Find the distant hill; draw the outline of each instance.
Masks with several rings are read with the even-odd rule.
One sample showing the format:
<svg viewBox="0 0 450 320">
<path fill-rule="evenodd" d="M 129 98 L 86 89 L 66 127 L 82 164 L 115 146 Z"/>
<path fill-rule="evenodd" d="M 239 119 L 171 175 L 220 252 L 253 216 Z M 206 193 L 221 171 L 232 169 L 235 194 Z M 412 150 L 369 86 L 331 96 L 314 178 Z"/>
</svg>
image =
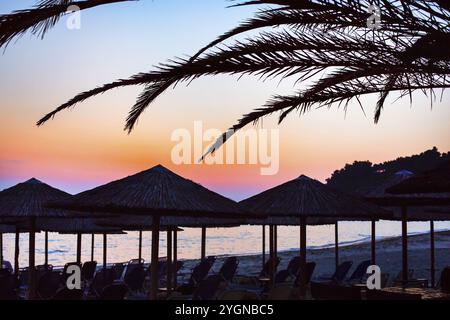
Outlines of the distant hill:
<svg viewBox="0 0 450 320">
<path fill-rule="evenodd" d="M 391 161 L 377 164 L 373 164 L 369 161 L 356 161 L 352 164 L 346 164 L 344 168 L 335 171 L 327 181 L 327 185 L 344 192 L 360 195 L 366 194 L 384 182 L 398 172 L 402 170 L 406 170 L 417 173 L 429 170 L 438 166 L 446 160 L 450 159 L 450 152 L 444 153 L 440 153 L 436 147 L 435 147 L 420 154 L 407 157 L 401 157 Z"/>
</svg>

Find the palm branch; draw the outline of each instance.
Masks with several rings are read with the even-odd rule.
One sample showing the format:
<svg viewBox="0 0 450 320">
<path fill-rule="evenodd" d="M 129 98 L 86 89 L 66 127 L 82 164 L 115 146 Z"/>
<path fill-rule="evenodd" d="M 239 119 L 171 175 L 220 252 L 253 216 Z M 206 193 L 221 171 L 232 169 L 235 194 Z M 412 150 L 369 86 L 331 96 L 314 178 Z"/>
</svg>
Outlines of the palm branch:
<svg viewBox="0 0 450 320">
<path fill-rule="evenodd" d="M 127 1 L 137 1 L 135 0 L 82 0 L 78 1 L 66 0 L 43 0 L 38 2 L 36 6 L 30 9 L 13 11 L 11 14 L 5 14 L 0 16 L 0 48 L 4 46 L 5 47 L 14 39 L 20 37 L 28 31 L 37 36 L 43 38 L 47 31 L 56 24 L 59 20 L 67 11 L 70 6 L 76 6 L 82 10 L 91 8 L 102 5 Z"/>
<path fill-rule="evenodd" d="M 382 24 L 378 30 L 369 30 L 366 25 L 370 1 L 336 0 L 253 0 L 236 5 L 273 5 L 257 12 L 255 16 L 210 43 L 189 59 L 175 59 L 160 65 L 156 70 L 139 74 L 127 80 L 120 80 L 80 94 L 47 115 L 37 123 L 41 125 L 57 113 L 89 98 L 115 88 L 131 85 L 146 85 L 144 90 L 131 110 L 125 128 L 131 132 L 142 113 L 159 95 L 169 88 L 183 81 L 188 82 L 206 75 L 228 74 L 233 75 L 254 75 L 264 79 L 295 77 L 298 85 L 320 73 L 325 74 L 322 78 L 291 96 L 275 96 L 264 106 L 244 116 L 224 137 L 248 124 L 275 112 L 281 112 L 280 121 L 294 110 L 305 112 L 315 105 L 324 106 L 356 100 L 367 94 L 379 94 L 375 115 L 375 122 L 379 119 L 385 100 L 390 92 L 400 92 L 400 97 L 418 90 L 425 92 L 439 88 L 446 89 L 450 84 L 448 77 L 450 73 L 450 48 L 447 44 L 450 40 L 450 9 L 447 1 L 380 0 L 379 4 L 382 14 Z M 235 40 L 230 44 L 225 43 L 231 38 L 261 28 L 258 36 L 250 36 L 240 41 Z M 225 141 L 221 139 L 209 151 L 213 151 Z"/>
</svg>

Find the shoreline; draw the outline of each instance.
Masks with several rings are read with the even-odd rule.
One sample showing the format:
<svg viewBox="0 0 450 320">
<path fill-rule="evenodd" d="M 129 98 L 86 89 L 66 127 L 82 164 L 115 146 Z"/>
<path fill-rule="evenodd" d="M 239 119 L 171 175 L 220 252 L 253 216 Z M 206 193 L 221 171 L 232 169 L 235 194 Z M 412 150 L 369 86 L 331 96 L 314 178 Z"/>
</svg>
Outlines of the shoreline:
<svg viewBox="0 0 450 320">
<path fill-rule="evenodd" d="M 414 277 L 430 279 L 430 250 L 429 233 L 421 233 L 408 236 L 408 248 L 409 268 L 414 270 Z M 397 276 L 401 269 L 402 262 L 401 259 L 401 236 L 395 236 L 377 240 L 376 249 L 377 265 L 379 265 L 383 273 L 389 273 L 391 282 Z M 316 262 L 316 268 L 313 275 L 313 279 L 321 275 L 333 273 L 335 268 L 335 252 L 334 246 L 325 248 L 307 248 L 307 261 L 312 261 Z M 370 242 L 364 242 L 339 246 L 339 259 L 341 263 L 344 261 L 353 261 L 353 265 L 349 273 L 350 275 L 359 263 L 365 260 L 370 260 L 371 253 Z M 262 254 L 254 254 L 250 255 L 227 255 L 217 256 L 217 260 L 212 269 L 213 272 L 217 272 L 220 268 L 224 260 L 229 256 L 236 256 L 240 261 L 237 274 L 242 275 L 257 275 L 261 269 L 262 265 Z M 440 231 L 435 233 L 436 281 L 440 278 L 440 271 L 445 267 L 450 265 L 450 230 Z M 299 252 L 298 250 L 287 250 L 278 252 L 281 261 L 278 270 L 285 269 L 291 258 L 297 256 Z M 198 263 L 199 259 L 180 259 L 185 263 L 181 272 L 188 272 Z M 266 259 L 269 257 L 266 252 Z"/>
</svg>

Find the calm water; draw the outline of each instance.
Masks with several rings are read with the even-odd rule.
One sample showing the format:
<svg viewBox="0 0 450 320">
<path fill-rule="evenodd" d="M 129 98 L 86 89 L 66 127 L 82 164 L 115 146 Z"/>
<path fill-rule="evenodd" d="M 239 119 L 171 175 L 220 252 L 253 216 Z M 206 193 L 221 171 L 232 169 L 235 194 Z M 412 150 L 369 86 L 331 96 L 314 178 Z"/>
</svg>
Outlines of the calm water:
<svg viewBox="0 0 450 320">
<path fill-rule="evenodd" d="M 231 229 L 207 229 L 207 255 L 221 255 L 236 254 L 241 255 L 261 253 L 261 227 L 245 226 Z M 108 235 L 108 262 L 127 261 L 138 257 L 138 232 L 131 232 L 126 235 Z M 76 260 L 76 236 L 51 233 L 49 237 L 49 262 L 55 266 Z M 186 229 L 178 234 L 178 254 L 181 259 L 195 259 L 200 257 L 200 229 Z M 362 241 L 367 241 L 370 236 L 370 222 L 342 222 L 339 229 L 339 238 L 341 243 L 349 244 Z M 334 226 L 310 226 L 308 230 L 307 244 L 309 248 L 334 245 Z M 297 250 L 299 243 L 299 227 L 278 227 L 278 245 L 280 250 Z M 401 226 L 399 222 L 382 221 L 377 224 L 377 234 L 378 238 L 397 236 L 401 234 Z M 4 256 L 5 260 L 13 261 L 14 251 L 14 235 L 7 234 L 3 236 L 4 242 Z M 21 248 L 20 253 L 20 265 L 25 267 L 28 263 L 28 234 L 22 234 L 20 241 Z M 36 262 L 41 265 L 44 260 L 44 235 L 38 233 L 36 247 Z M 143 247 L 143 257 L 146 261 L 150 261 L 151 247 L 151 232 L 144 232 Z M 82 245 L 82 260 L 90 260 L 91 235 L 84 235 Z M 429 223 L 415 223 L 408 223 L 409 233 L 423 233 L 429 231 Z M 95 237 L 95 259 L 100 262 L 102 258 L 102 236 Z M 166 242 L 165 233 L 162 233 L 160 243 L 160 256 L 166 256 Z M 450 222 L 435 223 L 436 230 L 450 230 Z"/>
</svg>

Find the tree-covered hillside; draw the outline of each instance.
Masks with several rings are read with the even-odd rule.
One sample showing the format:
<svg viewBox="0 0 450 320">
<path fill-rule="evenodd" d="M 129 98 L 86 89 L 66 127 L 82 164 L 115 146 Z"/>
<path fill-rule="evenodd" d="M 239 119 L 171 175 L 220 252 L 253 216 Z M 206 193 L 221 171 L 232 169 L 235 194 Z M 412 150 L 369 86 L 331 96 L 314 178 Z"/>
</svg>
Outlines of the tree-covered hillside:
<svg viewBox="0 0 450 320">
<path fill-rule="evenodd" d="M 369 161 L 356 161 L 352 164 L 347 164 L 344 168 L 335 171 L 327 181 L 328 185 L 339 190 L 360 195 L 364 195 L 370 191 L 397 172 L 402 170 L 406 170 L 417 173 L 429 170 L 434 168 L 441 164 L 445 160 L 450 159 L 450 152 L 444 153 L 440 153 L 436 147 L 419 154 L 406 157 L 401 157 L 394 160 L 378 164 L 373 164 Z"/>
</svg>

